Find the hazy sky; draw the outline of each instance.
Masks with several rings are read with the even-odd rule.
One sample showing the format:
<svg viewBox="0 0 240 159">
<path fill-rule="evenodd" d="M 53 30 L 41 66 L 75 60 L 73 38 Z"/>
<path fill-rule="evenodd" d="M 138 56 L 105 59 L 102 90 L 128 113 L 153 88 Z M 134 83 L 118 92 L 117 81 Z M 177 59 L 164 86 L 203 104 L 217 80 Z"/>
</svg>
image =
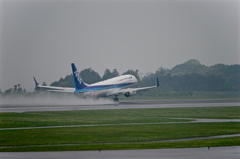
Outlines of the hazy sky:
<svg viewBox="0 0 240 159">
<path fill-rule="evenodd" d="M 106 1 L 96 0 L 83 1 L 77 0 L 73 1 L 69 0 L 56 1 L 34 0 L 30 1 L 24 0 L 1 0 L 0 3 L 0 49 L 0 87 L 3 91 L 19 83 L 30 92 L 35 88 L 32 77 L 35 76 L 39 83 L 45 81 L 49 84 L 54 81 L 71 73 L 70 63 L 74 61 L 79 71 L 90 67 L 102 76 L 106 68 L 112 70 L 116 68 L 121 74 L 129 69 L 139 69 L 141 73 L 154 72 L 161 66 L 165 68 L 171 68 L 190 59 L 197 59 L 203 64 L 209 66 L 219 63 L 228 64 L 240 64 L 240 28 L 239 24 L 240 20 L 240 1 L 218 0 L 209 1 L 197 0 L 190 1 L 180 0 L 153 1 L 149 0 L 144 1 L 130 0 L 125 1 L 121 0 Z"/>
</svg>

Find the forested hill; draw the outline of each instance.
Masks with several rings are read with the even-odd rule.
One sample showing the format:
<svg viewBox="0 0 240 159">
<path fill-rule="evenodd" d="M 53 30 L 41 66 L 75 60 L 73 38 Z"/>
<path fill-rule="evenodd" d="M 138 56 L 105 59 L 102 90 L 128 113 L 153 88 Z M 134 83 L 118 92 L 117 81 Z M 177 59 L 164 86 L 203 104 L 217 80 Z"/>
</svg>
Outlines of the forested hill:
<svg viewBox="0 0 240 159">
<path fill-rule="evenodd" d="M 231 65 L 217 64 L 209 67 L 201 64 L 198 60 L 191 59 L 186 62 L 182 64 L 177 65 L 170 70 L 168 70 L 168 74 L 169 73 L 172 75 L 177 75 L 190 74 L 192 73 L 204 75 L 211 74 L 223 76 L 232 76 L 240 73 L 240 65 Z"/>
<path fill-rule="evenodd" d="M 202 64 L 197 60 L 192 59 L 177 65 L 171 69 L 166 69 L 161 67 L 154 73 L 149 74 L 145 76 L 140 80 L 138 70 L 128 70 L 122 74 L 131 74 L 137 77 L 139 81 L 137 86 L 147 86 L 156 84 L 156 78 L 159 77 L 160 88 L 164 90 L 181 91 L 240 91 L 240 65 L 238 64 L 232 65 L 218 64 L 211 66 L 206 66 Z M 80 73 L 84 81 L 89 84 L 97 82 L 111 78 L 119 75 L 117 68 L 112 71 L 108 69 L 105 70 L 103 77 L 102 77 L 96 72 L 90 68 L 83 70 Z M 74 83 L 73 78 L 71 73 L 64 78 L 60 78 L 60 80 L 52 83 L 51 86 L 55 86 L 74 87 Z"/>
</svg>

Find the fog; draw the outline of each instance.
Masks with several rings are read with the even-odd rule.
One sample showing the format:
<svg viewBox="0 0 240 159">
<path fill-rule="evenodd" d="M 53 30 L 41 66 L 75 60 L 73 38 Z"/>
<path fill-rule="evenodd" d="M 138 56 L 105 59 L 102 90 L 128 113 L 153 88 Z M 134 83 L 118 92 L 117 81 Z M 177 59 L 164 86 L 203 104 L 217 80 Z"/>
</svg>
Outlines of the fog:
<svg viewBox="0 0 240 159">
<path fill-rule="evenodd" d="M 77 97 L 74 95 L 70 95 L 62 94 L 56 95 L 49 93 L 46 94 L 46 92 L 41 92 L 36 96 L 32 97 L 20 96 L 14 96 L 0 97 L 0 105 L 23 105 L 30 106 L 41 105 L 45 106 L 58 105 L 91 105 L 112 104 L 114 103 L 112 99 L 104 98 L 95 99 L 91 98 L 81 98 Z"/>
<path fill-rule="evenodd" d="M 239 1 L 235 0 L 162 0 L 118 0 L 114 1 L 106 0 L 60 0 L 0 0 L 0 7 L 0 89 L 3 91 L 7 89 L 12 88 L 14 84 L 19 84 L 28 91 L 34 90 L 34 82 L 32 78 L 34 76 L 38 79 L 41 84 L 44 80 L 48 85 L 66 75 L 71 73 L 71 62 L 75 63 L 79 71 L 91 67 L 102 76 L 106 68 L 112 70 L 116 68 L 121 74 L 129 69 L 138 69 L 140 73 L 154 72 L 160 67 L 171 68 L 190 59 L 197 59 L 203 64 L 208 66 L 220 63 L 227 64 L 240 64 L 239 38 L 240 34 Z"/>
</svg>

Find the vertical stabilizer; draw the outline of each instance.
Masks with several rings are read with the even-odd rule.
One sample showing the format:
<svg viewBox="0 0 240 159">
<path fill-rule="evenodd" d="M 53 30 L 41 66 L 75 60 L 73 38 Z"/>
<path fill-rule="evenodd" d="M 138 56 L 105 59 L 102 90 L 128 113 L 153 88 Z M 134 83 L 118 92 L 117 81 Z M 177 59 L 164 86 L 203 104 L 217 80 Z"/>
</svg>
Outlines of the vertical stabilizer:
<svg viewBox="0 0 240 159">
<path fill-rule="evenodd" d="M 71 64 L 72 68 L 73 75 L 75 87 L 76 91 L 77 90 L 85 88 L 87 86 L 83 81 L 81 77 L 79 72 L 77 70 L 74 63 Z"/>
</svg>

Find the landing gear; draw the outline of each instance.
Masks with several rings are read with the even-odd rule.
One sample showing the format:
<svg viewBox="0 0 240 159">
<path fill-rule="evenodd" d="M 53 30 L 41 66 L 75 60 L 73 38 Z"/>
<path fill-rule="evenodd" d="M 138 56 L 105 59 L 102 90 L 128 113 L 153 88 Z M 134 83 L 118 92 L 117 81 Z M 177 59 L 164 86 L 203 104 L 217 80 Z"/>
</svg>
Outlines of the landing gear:
<svg viewBox="0 0 240 159">
<path fill-rule="evenodd" d="M 119 99 L 117 98 L 113 98 L 114 103 L 115 102 L 119 102 Z"/>
<path fill-rule="evenodd" d="M 113 97 L 113 101 L 115 102 L 119 102 L 119 98 L 118 100 L 117 96 L 116 94 L 114 99 Z"/>
</svg>

